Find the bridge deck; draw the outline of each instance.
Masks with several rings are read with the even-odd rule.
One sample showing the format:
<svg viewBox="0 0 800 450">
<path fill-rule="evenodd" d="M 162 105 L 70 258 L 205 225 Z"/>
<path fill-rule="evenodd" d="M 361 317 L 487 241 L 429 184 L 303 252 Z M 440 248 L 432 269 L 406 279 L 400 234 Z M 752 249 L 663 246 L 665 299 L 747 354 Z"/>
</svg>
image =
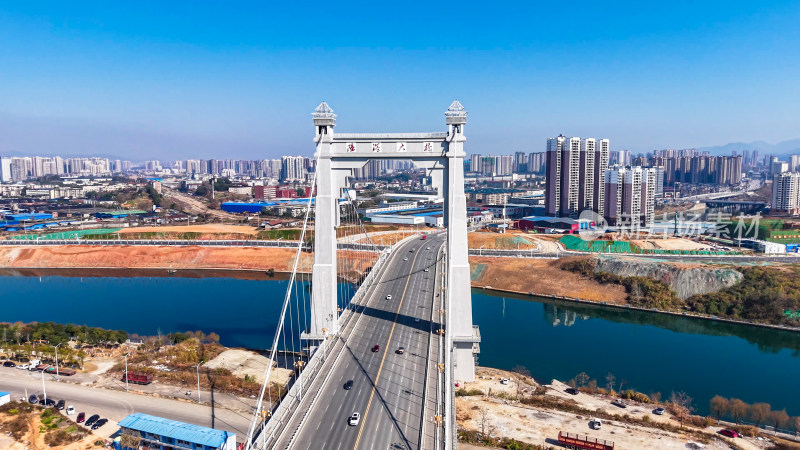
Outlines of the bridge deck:
<svg viewBox="0 0 800 450">
<path fill-rule="evenodd" d="M 435 448 L 436 427 L 431 420 L 436 410 L 436 367 L 439 361 L 438 335 L 431 338 L 431 332 L 441 326 L 430 318 L 438 313 L 434 285 L 438 271 L 437 258 L 444 235 L 424 241 L 414 239 L 399 246 L 390 257 L 370 295 L 366 296 L 358 317 L 353 317 L 342 331 L 340 340 L 329 350 L 322 370 L 306 391 L 307 395 L 273 448 L 353 449 L 386 448 Z M 362 414 L 359 426 L 348 426 L 347 419 L 354 411 Z M 351 390 L 343 390 L 344 383 L 352 379 L 355 383 Z M 402 355 L 395 352 L 401 345 L 406 349 Z M 370 351 L 378 343 L 380 352 Z M 423 419 L 425 432 L 422 437 Z M 392 300 L 385 299 L 391 293 Z"/>
</svg>

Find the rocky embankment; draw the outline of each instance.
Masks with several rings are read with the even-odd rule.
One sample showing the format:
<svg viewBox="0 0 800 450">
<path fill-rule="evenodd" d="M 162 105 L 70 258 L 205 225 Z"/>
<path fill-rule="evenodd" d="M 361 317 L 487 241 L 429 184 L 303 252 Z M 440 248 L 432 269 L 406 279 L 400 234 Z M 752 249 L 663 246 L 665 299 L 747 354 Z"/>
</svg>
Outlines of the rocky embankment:
<svg viewBox="0 0 800 450">
<path fill-rule="evenodd" d="M 676 292 L 678 297 L 684 300 L 694 295 L 715 292 L 734 285 L 743 279 L 743 274 L 735 269 L 724 267 L 708 267 L 678 263 L 666 263 L 658 261 L 621 257 L 611 257 L 599 256 L 595 268 L 595 272 L 606 272 L 625 277 L 636 276 L 648 277 L 662 282 L 668 285 Z"/>
</svg>

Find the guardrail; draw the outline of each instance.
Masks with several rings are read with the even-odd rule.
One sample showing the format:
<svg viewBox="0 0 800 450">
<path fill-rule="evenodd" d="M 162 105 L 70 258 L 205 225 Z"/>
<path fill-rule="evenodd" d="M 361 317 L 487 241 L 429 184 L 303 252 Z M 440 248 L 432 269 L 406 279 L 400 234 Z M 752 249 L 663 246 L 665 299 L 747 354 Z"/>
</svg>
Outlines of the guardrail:
<svg viewBox="0 0 800 450">
<path fill-rule="evenodd" d="M 142 240 L 138 239 L 81 239 L 23 240 L 8 239 L 0 241 L 0 245 L 15 246 L 29 246 L 33 245 L 46 246 L 80 245 L 85 246 L 197 246 L 220 247 L 258 247 L 289 248 L 296 249 L 298 245 L 297 241 L 277 240 L 200 240 L 165 239 Z M 377 252 L 389 248 L 389 246 L 355 243 L 339 244 L 339 249 Z M 311 245 L 304 245 L 302 250 L 312 250 Z"/>
<path fill-rule="evenodd" d="M 295 428 L 289 442 L 293 441 L 317 399 L 319 391 L 325 386 L 330 373 L 326 374 L 315 394 L 298 395 L 297 390 L 302 389 L 302 386 L 311 386 L 327 359 L 329 345 L 336 349 L 336 343 L 342 342 L 343 345 L 347 342 L 340 337 L 335 341 L 324 340 L 323 343 L 311 357 L 306 368 L 274 411 L 272 416 L 260 431 L 259 436 L 254 437 L 254 442 L 261 440 L 261 448 L 271 448 L 283 433 L 274 434 L 286 428 L 290 419 L 294 417 L 295 409 L 300 406 L 303 398 L 309 395 L 314 395 L 312 402 Z M 360 306 L 362 311 L 367 306 L 360 304 L 374 286 L 374 281 L 382 269 L 392 251 L 391 247 L 384 246 L 384 250 L 352 299 L 349 306 L 342 313 L 340 317 L 340 330 L 345 328 L 352 320 L 354 316 L 361 318 L 361 314 L 356 315 Z M 343 244 L 374 249 L 381 246 L 368 244 Z M 334 359 L 334 366 L 343 352 L 341 348 Z M 330 339 L 336 339 L 332 335 Z"/>
</svg>

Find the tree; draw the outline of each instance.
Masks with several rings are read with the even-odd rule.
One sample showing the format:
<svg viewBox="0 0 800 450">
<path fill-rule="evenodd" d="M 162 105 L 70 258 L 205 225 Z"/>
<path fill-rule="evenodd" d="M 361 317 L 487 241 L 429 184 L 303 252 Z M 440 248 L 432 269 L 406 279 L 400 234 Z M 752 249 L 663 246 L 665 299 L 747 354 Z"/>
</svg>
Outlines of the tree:
<svg viewBox="0 0 800 450">
<path fill-rule="evenodd" d="M 515 381 L 516 391 L 516 395 L 518 399 L 521 395 L 523 386 L 521 378 L 527 378 L 531 377 L 530 371 L 525 367 L 521 365 L 516 365 L 511 371 L 519 375 Z"/>
<path fill-rule="evenodd" d="M 218 334 L 214 332 L 210 332 L 206 337 L 206 341 L 210 343 L 214 343 L 218 344 L 220 340 L 220 336 Z"/>
<path fill-rule="evenodd" d="M 728 403 L 728 412 L 735 421 L 738 424 L 743 416 L 748 412 L 749 405 L 741 400 L 736 398 L 731 398 Z"/>
<path fill-rule="evenodd" d="M 614 393 L 614 388 L 616 380 L 616 378 L 613 374 L 613 373 L 609 372 L 605 377 L 606 381 L 606 387 L 610 394 Z"/>
<path fill-rule="evenodd" d="M 762 402 L 758 403 L 755 403 L 748 408 L 747 409 L 747 414 L 749 418 L 755 422 L 756 427 L 760 427 L 763 422 L 768 419 L 771 412 L 771 406 L 767 403 Z"/>
<path fill-rule="evenodd" d="M 675 409 L 682 428 L 682 424 L 688 415 L 693 411 L 692 402 L 692 398 L 686 393 L 682 391 L 673 391 L 670 397 L 670 401 Z"/>
<path fill-rule="evenodd" d="M 579 387 L 583 387 L 589 382 L 590 378 L 585 372 L 580 372 L 575 378 L 576 382 Z"/>
<path fill-rule="evenodd" d="M 715 395 L 710 401 L 710 409 L 717 416 L 718 422 L 723 414 L 727 413 L 728 409 L 729 401 L 727 398 L 717 395 Z"/>
<path fill-rule="evenodd" d="M 778 411 L 771 411 L 768 418 L 769 423 L 773 424 L 776 434 L 779 428 L 784 427 L 788 424 L 790 419 L 785 409 Z"/>
<path fill-rule="evenodd" d="M 491 415 L 487 407 L 481 407 L 478 411 L 479 416 L 478 418 L 478 422 L 481 428 L 481 434 L 483 437 L 487 436 L 487 432 L 492 435 L 493 428 L 490 422 Z"/>
<path fill-rule="evenodd" d="M 797 435 L 800 430 L 800 416 L 795 416 L 790 418 L 790 425 L 795 435 Z"/>
</svg>

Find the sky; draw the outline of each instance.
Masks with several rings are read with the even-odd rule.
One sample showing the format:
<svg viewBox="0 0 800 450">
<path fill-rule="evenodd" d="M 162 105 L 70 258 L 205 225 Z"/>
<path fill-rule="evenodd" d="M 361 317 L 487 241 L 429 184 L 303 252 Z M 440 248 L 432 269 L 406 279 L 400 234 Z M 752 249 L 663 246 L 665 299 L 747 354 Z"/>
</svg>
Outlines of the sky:
<svg viewBox="0 0 800 450">
<path fill-rule="evenodd" d="M 146 159 L 223 158 L 257 159 L 313 152 L 311 112 L 323 99 L 337 112 L 337 132 L 403 132 L 444 131 L 444 111 L 455 98 L 468 110 L 467 153 L 497 154 L 544 151 L 547 138 L 560 134 L 611 139 L 611 148 L 642 152 L 662 148 L 683 148 L 762 140 L 774 143 L 800 137 L 800 1 L 542 2 L 247 2 L 75 2 L 3 2 L 0 6 L 0 154 L 108 155 L 139 161 Z"/>
</svg>

